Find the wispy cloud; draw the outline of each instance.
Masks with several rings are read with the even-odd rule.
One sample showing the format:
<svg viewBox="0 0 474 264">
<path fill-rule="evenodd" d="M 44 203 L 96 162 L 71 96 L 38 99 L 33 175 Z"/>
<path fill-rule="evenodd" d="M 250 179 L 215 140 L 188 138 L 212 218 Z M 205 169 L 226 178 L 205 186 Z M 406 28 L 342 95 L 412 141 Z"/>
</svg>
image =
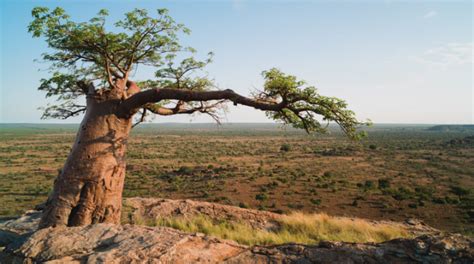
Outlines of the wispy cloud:
<svg viewBox="0 0 474 264">
<path fill-rule="evenodd" d="M 428 19 L 434 17 L 438 14 L 435 10 L 432 10 L 423 15 L 423 18 Z"/>
<path fill-rule="evenodd" d="M 473 43 L 449 43 L 444 45 L 426 50 L 422 55 L 418 57 L 418 62 L 434 65 L 441 66 L 456 65 L 472 63 L 472 57 Z"/>
</svg>

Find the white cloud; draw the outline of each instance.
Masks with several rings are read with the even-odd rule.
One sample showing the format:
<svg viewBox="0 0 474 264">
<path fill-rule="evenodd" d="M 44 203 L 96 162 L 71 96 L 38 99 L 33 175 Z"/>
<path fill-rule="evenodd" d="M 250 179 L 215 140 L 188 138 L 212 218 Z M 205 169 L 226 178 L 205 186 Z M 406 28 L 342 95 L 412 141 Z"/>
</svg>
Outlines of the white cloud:
<svg viewBox="0 0 474 264">
<path fill-rule="evenodd" d="M 432 10 L 428 12 L 423 16 L 423 18 L 428 19 L 433 17 L 437 15 L 438 13 L 436 11 Z"/>
<path fill-rule="evenodd" d="M 422 55 L 417 58 L 419 62 L 433 65 L 444 66 L 466 64 L 472 63 L 472 59 L 473 43 L 449 43 L 444 45 L 426 50 Z"/>
</svg>

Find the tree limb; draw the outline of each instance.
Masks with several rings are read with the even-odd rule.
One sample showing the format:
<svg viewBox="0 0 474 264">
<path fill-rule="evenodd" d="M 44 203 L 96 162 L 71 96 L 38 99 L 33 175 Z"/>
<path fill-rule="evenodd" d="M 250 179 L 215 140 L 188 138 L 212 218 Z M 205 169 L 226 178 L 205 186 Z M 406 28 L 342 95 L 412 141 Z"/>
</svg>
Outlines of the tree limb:
<svg viewBox="0 0 474 264">
<path fill-rule="evenodd" d="M 141 115 L 140 120 L 136 122 L 136 123 L 132 125 L 132 128 L 136 127 L 136 126 L 145 121 L 146 114 L 147 108 L 144 108 Z"/>
<path fill-rule="evenodd" d="M 154 89 L 146 90 L 138 93 L 125 100 L 121 105 L 121 113 L 125 115 L 131 115 L 135 113 L 137 109 L 142 107 L 147 104 L 154 103 L 164 100 L 180 100 L 185 102 L 198 101 L 223 100 L 228 100 L 234 103 L 235 105 L 240 104 L 252 107 L 260 110 L 269 111 L 279 111 L 284 108 L 287 104 L 285 101 L 278 103 L 271 103 L 258 101 L 238 94 L 231 90 L 230 89 L 217 91 L 197 91 L 177 89 L 161 88 L 156 88 Z M 163 110 L 161 111 L 165 112 L 167 111 Z"/>
</svg>

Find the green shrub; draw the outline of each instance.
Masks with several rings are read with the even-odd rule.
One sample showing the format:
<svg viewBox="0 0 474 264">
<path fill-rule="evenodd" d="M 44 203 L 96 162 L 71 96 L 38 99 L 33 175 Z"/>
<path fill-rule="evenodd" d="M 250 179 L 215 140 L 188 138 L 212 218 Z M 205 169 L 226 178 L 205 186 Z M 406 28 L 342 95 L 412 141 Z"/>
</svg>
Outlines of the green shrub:
<svg viewBox="0 0 474 264">
<path fill-rule="evenodd" d="M 323 177 L 325 178 L 329 178 L 333 176 L 333 173 L 329 171 L 325 171 L 327 172 L 324 172 Z"/>
<path fill-rule="evenodd" d="M 375 186 L 374 182 L 370 180 L 366 180 L 364 184 L 364 187 L 367 189 L 373 189 Z"/>
<path fill-rule="evenodd" d="M 287 152 L 291 150 L 291 148 L 289 144 L 282 144 L 280 148 L 280 151 L 285 152 Z"/>
<path fill-rule="evenodd" d="M 379 189 L 383 189 L 390 188 L 390 180 L 388 179 L 379 179 L 378 182 L 378 187 Z"/>
<path fill-rule="evenodd" d="M 182 166 L 178 169 L 177 173 L 184 175 L 189 175 L 193 173 L 193 169 L 187 166 Z"/>
<path fill-rule="evenodd" d="M 469 195 L 470 191 L 469 189 L 458 186 L 450 186 L 451 192 L 456 195 L 461 196 L 465 196 Z"/>
<path fill-rule="evenodd" d="M 411 198 L 413 194 L 412 193 L 410 190 L 404 187 L 399 187 L 397 191 L 395 191 L 392 195 L 392 197 L 398 201 L 406 200 Z"/>
<path fill-rule="evenodd" d="M 255 197 L 255 199 L 260 201 L 264 201 L 268 199 L 268 196 L 264 193 L 259 193 L 261 194 L 257 194 Z"/>
<path fill-rule="evenodd" d="M 458 204 L 460 202 L 458 198 L 453 198 L 449 196 L 445 196 L 445 199 L 446 203 L 451 204 Z"/>
<path fill-rule="evenodd" d="M 433 203 L 440 204 L 445 204 L 446 202 L 447 201 L 443 198 L 439 197 L 434 197 L 432 200 Z"/>
</svg>

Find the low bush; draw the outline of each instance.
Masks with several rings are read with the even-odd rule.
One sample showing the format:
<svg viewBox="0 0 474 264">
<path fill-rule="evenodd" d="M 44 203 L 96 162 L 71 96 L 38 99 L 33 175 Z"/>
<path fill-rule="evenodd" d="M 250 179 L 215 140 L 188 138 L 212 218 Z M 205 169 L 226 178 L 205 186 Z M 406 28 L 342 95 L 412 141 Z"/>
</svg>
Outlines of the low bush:
<svg viewBox="0 0 474 264">
<path fill-rule="evenodd" d="M 264 201 L 268 199 L 268 196 L 264 193 L 260 193 L 256 195 L 255 198 L 255 199 L 260 201 Z"/>
<path fill-rule="evenodd" d="M 390 180 L 391 179 L 379 179 L 378 182 L 378 188 L 381 189 L 390 188 L 391 185 Z"/>
<path fill-rule="evenodd" d="M 292 149 L 291 148 L 289 144 L 282 144 L 280 148 L 280 151 L 284 152 L 288 152 Z"/>
</svg>

